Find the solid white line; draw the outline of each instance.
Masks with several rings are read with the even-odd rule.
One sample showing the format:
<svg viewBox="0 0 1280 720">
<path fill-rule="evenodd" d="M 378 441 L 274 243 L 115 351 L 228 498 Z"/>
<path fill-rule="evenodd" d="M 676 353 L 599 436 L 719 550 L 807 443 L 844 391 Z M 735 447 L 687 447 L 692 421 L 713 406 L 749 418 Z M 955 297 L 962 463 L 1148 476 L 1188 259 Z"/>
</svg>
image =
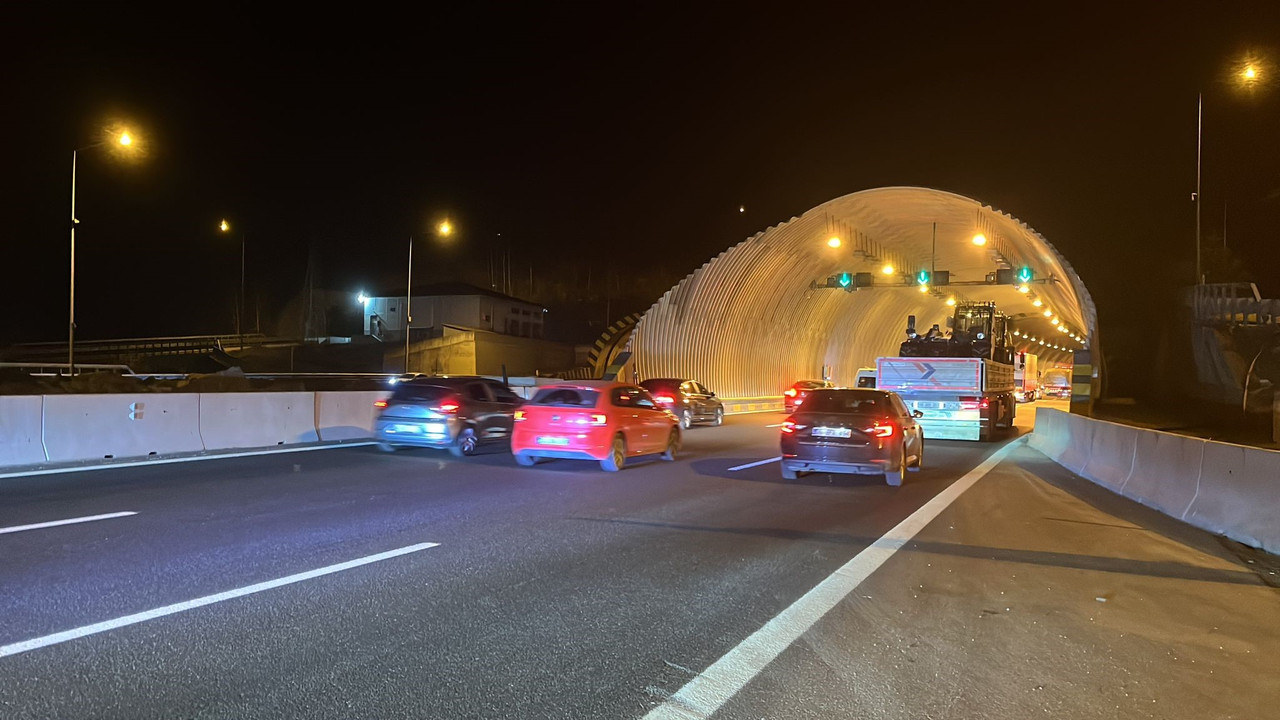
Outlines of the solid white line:
<svg viewBox="0 0 1280 720">
<path fill-rule="evenodd" d="M 217 451 L 210 451 L 206 454 L 166 458 L 155 458 L 88 465 L 83 465 L 0 473 L 0 479 L 99 470 L 126 468 L 198 461 L 236 458 L 309 451 L 367 446 L 377 444 L 373 441 L 360 441 L 354 442 L 336 441 L 332 444 L 301 447 L 286 447 L 221 453 Z"/>
<path fill-rule="evenodd" d="M 138 513 L 131 511 L 119 512 L 92 516 L 88 516 L 48 522 L 33 524 L 0 528 L 0 534 L 13 533 L 30 530 L 109 519 L 134 515 Z"/>
<path fill-rule="evenodd" d="M 57 633 L 6 645 L 0 646 L 0 657 L 10 656 L 139 623 L 165 616 L 295 583 L 435 547 L 440 543 L 420 543 L 293 575 L 215 594 Z"/>
<path fill-rule="evenodd" d="M 768 459 L 759 461 L 738 466 L 729 468 L 729 471 L 735 471 L 749 468 L 780 461 L 780 456 Z"/>
<path fill-rule="evenodd" d="M 957 498 L 992 469 L 1019 444 L 1025 441 L 1025 437 L 1009 443 L 914 512 L 873 544 L 862 551 L 722 657 L 645 716 L 643 720 L 706 720 L 830 610 L 850 593 Z"/>
</svg>

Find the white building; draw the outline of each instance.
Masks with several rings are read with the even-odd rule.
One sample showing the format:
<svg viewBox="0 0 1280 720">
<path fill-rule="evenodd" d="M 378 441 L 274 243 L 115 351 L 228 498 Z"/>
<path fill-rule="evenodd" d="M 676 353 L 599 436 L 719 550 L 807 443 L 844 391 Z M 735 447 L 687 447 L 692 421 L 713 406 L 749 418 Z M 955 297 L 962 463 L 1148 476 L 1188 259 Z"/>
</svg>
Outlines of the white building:
<svg viewBox="0 0 1280 720">
<path fill-rule="evenodd" d="M 446 325 L 457 327 L 484 330 L 517 337 L 541 339 L 543 335 L 545 308 L 498 292 L 463 283 L 440 283 L 431 285 L 415 287 L 408 308 L 414 337 L 440 337 Z M 363 333 L 381 340 L 404 339 L 406 301 L 405 292 L 393 291 L 388 293 L 361 295 L 363 306 Z"/>
</svg>

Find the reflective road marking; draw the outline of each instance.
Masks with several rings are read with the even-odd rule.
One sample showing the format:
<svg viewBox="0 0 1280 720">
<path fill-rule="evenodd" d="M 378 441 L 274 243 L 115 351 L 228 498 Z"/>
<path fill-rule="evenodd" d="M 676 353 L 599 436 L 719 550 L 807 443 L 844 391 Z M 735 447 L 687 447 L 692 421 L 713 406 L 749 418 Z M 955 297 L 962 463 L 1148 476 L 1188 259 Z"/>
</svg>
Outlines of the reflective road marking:
<svg viewBox="0 0 1280 720">
<path fill-rule="evenodd" d="M 25 525 L 0 528 L 0 534 L 12 533 L 58 526 L 96 521 L 121 517 L 136 515 L 136 512 L 129 511 L 113 513 L 75 518 Z"/>
<path fill-rule="evenodd" d="M 211 595 L 61 632 L 6 645 L 0 646 L 0 658 L 70 641 L 90 635 L 106 632 L 118 628 L 244 596 L 408 554 L 436 547 L 440 543 L 421 543 L 293 575 Z"/>
<path fill-rule="evenodd" d="M 768 459 L 759 461 L 738 466 L 729 468 L 729 471 L 736 471 L 749 468 L 780 461 L 780 456 Z"/>
<path fill-rule="evenodd" d="M 881 538 L 861 552 L 735 647 L 645 716 L 643 720 L 706 720 L 831 609 L 841 601 L 966 490 L 984 476 L 1026 438 L 1021 438 L 1006 445 L 910 515 Z"/>
</svg>

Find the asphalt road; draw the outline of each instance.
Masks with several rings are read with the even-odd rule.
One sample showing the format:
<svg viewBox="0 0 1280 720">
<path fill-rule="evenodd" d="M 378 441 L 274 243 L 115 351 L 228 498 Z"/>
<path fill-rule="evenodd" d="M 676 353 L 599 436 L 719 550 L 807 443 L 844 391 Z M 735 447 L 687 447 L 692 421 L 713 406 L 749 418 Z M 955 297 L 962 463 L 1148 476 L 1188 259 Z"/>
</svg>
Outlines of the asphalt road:
<svg viewBox="0 0 1280 720">
<path fill-rule="evenodd" d="M 0 480 L 0 718 L 630 718 L 1027 717 L 1049 713 L 1077 717 L 1260 717 L 1280 706 L 1280 593 L 1275 559 L 1217 540 L 1087 484 L 1019 444 L 983 465 L 1001 445 L 930 442 L 923 470 L 895 489 L 876 479 L 820 475 L 782 482 L 775 462 L 741 467 L 776 457 L 777 415 L 751 415 L 687 432 L 685 452 L 677 462 L 647 461 L 610 475 L 585 462 L 559 461 L 521 469 L 503 452 L 462 461 L 428 450 L 386 454 L 355 448 Z M 918 513 L 919 533 L 899 544 L 881 538 Z M 842 585 L 828 611 L 814 611 L 815 590 Z M 16 529 L 53 521 L 127 512 L 133 514 L 71 524 Z M 870 555 L 882 558 L 865 579 L 850 580 Z M 774 644 L 773 655 L 753 655 L 748 638 Z"/>
</svg>

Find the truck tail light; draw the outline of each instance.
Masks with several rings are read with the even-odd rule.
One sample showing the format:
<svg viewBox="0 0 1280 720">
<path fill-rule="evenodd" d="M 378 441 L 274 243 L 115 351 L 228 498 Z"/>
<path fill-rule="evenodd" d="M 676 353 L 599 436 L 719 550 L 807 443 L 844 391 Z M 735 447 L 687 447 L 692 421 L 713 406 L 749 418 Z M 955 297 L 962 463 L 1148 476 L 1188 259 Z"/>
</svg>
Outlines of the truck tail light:
<svg viewBox="0 0 1280 720">
<path fill-rule="evenodd" d="M 989 408 L 989 398 L 967 397 L 961 397 L 960 399 L 962 408 L 971 410 L 976 409 L 985 410 Z"/>
</svg>

